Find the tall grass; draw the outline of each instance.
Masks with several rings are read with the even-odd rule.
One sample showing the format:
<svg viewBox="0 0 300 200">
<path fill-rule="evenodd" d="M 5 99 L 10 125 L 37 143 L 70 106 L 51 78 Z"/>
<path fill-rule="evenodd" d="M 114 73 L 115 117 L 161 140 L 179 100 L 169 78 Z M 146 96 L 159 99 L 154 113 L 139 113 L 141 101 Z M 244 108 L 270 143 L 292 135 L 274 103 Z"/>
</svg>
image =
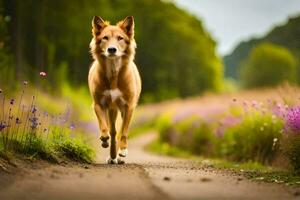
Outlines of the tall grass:
<svg viewBox="0 0 300 200">
<path fill-rule="evenodd" d="M 238 161 L 252 161 L 264 163 L 272 163 L 277 153 L 279 148 L 278 141 L 281 141 L 283 126 L 282 120 L 268 113 L 264 114 L 256 111 L 251 111 L 245 115 L 242 121 L 238 124 L 230 128 L 226 129 L 223 137 L 221 143 L 219 150 L 221 153 L 221 155 L 233 160 Z"/>
<path fill-rule="evenodd" d="M 39 94 L 38 90 L 35 90 L 33 95 L 29 95 L 28 82 L 24 81 L 22 86 L 22 90 L 17 98 L 7 98 L 6 91 L 0 90 L 1 107 L 0 120 L 0 151 L 4 153 L 4 154 L 9 152 L 22 154 L 24 155 L 37 156 L 44 159 L 53 160 L 58 156 L 62 157 L 66 157 L 72 160 L 83 162 L 92 162 L 94 153 L 93 149 L 88 144 L 86 140 L 82 137 L 76 136 L 73 125 L 68 120 L 70 116 L 70 108 L 67 108 L 63 113 L 56 115 L 50 114 L 46 111 L 38 109 L 37 100 Z M 45 78 L 47 73 L 41 72 L 40 74 L 41 78 Z M 70 137 L 72 133 L 74 137 Z"/>
</svg>

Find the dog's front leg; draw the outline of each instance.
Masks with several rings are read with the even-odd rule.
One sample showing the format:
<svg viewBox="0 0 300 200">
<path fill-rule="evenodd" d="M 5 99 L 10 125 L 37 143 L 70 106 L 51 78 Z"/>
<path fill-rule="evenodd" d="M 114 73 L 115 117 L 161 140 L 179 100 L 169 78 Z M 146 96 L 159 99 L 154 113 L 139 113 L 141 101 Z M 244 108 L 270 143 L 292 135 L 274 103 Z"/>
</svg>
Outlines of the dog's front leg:
<svg viewBox="0 0 300 200">
<path fill-rule="evenodd" d="M 100 137 L 101 142 L 102 140 L 102 146 L 103 148 L 107 148 L 109 145 L 108 141 L 109 139 L 109 131 L 108 127 L 107 112 L 100 104 L 94 103 L 94 109 L 98 119 L 99 127 L 101 132 Z"/>
<path fill-rule="evenodd" d="M 129 126 L 132 116 L 134 108 L 129 107 L 126 105 L 122 111 L 122 121 L 121 134 L 119 146 L 119 153 L 118 151 L 119 156 L 124 157 L 126 157 L 128 152 L 127 148 L 128 144 L 127 145 L 128 135 L 128 130 Z"/>
</svg>

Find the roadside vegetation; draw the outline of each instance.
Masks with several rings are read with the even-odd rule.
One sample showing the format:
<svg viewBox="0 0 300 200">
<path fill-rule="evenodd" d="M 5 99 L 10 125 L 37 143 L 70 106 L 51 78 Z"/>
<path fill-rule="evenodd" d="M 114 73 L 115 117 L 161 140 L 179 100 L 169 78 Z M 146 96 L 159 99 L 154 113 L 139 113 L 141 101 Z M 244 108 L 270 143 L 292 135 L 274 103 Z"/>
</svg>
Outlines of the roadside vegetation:
<svg viewBox="0 0 300 200">
<path fill-rule="evenodd" d="M 83 135 L 72 119 L 72 114 L 73 110 L 71 106 L 66 105 L 62 107 L 62 102 L 53 101 L 45 96 L 45 93 L 30 89 L 27 81 L 24 81 L 21 87 L 22 88 L 20 93 L 16 94 L 17 98 L 8 97 L 13 94 L 8 91 L 0 90 L 1 111 L 0 116 L 0 155 L 5 158 L 13 157 L 17 154 L 32 158 L 34 157 L 47 160 L 53 162 L 58 162 L 66 159 L 86 163 L 92 163 L 94 156 L 94 151 L 89 143 L 87 135 Z M 51 110 L 51 106 L 47 109 L 40 109 L 39 105 L 43 105 L 40 107 L 47 107 L 48 104 L 53 104 L 58 106 Z M 44 79 L 46 76 L 46 72 L 40 72 L 40 79 Z"/>
<path fill-rule="evenodd" d="M 205 110 L 200 103 L 188 107 L 185 103 L 174 106 L 166 107 L 166 110 L 160 110 L 159 114 L 154 118 L 149 116 L 149 120 L 153 122 L 152 130 L 155 129 L 159 135 L 159 139 L 148 146 L 149 150 L 157 153 L 194 159 L 200 161 L 200 163 L 216 168 L 231 170 L 237 173 L 243 172 L 246 177 L 257 180 L 279 182 L 290 184 L 300 184 L 300 170 L 299 166 L 300 162 L 300 113 L 299 100 L 289 97 L 288 91 L 292 92 L 291 86 L 285 86 L 285 96 L 279 100 L 266 97 L 265 100 L 258 100 L 244 101 L 238 99 L 238 97 L 232 99 L 229 105 L 224 104 L 224 109 L 219 111 L 215 111 L 210 108 Z"/>
</svg>

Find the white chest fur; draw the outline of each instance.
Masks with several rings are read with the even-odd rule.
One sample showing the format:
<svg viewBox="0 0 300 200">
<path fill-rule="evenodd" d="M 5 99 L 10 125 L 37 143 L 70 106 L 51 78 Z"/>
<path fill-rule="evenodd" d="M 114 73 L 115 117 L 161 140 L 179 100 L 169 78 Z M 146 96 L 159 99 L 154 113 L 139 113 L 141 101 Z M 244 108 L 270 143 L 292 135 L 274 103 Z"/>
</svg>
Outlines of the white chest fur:
<svg viewBox="0 0 300 200">
<path fill-rule="evenodd" d="M 117 99 L 122 97 L 122 93 L 117 87 L 116 89 L 106 90 L 105 90 L 103 94 L 108 97 L 108 96 L 110 97 L 112 102 L 115 102 Z"/>
</svg>

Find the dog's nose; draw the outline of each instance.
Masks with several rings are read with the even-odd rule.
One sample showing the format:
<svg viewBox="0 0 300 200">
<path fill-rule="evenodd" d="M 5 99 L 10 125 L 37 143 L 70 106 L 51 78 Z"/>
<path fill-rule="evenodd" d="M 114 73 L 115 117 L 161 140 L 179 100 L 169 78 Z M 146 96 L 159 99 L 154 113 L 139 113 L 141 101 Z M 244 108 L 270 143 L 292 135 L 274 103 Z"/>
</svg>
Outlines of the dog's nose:
<svg viewBox="0 0 300 200">
<path fill-rule="evenodd" d="M 115 47 L 108 47 L 108 50 L 107 48 L 108 53 L 113 54 L 115 54 L 117 50 L 117 48 Z"/>
</svg>

